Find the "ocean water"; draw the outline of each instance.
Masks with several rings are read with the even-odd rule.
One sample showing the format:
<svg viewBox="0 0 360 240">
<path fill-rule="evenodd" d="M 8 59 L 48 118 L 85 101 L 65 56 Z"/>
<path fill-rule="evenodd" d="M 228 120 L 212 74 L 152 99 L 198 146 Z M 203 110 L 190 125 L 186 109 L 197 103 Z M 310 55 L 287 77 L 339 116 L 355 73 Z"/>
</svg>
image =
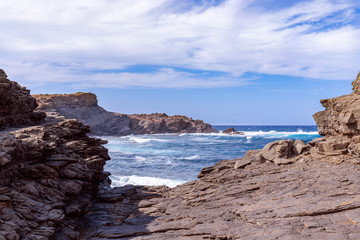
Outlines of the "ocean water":
<svg viewBox="0 0 360 240">
<path fill-rule="evenodd" d="M 187 181 L 195 180 L 198 174 L 203 167 L 210 166 L 221 160 L 231 159 L 243 157 L 248 150 L 259 149 L 263 147 L 270 142 L 282 139 L 300 139 L 307 142 L 315 138 L 319 137 L 316 126 L 212 126 L 221 131 L 229 127 L 233 127 L 237 130 L 245 133 L 245 135 L 229 135 L 220 133 L 216 134 L 164 134 L 142 135 L 131 135 L 122 137 L 112 136 L 99 136 L 109 142 L 105 145 L 109 150 L 109 154 L 112 158 L 105 166 L 105 170 L 112 173 L 112 187 L 129 184 L 140 185 L 165 185 L 172 187 Z"/>
</svg>

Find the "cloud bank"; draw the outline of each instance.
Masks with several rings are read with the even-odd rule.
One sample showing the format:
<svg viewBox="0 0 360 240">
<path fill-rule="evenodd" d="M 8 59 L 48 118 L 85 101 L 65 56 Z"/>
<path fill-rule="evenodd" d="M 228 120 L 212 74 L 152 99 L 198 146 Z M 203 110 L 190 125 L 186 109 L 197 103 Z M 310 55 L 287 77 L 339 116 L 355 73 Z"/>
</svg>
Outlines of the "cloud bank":
<svg viewBox="0 0 360 240">
<path fill-rule="evenodd" d="M 351 79 L 359 69 L 360 44 L 359 13 L 356 1 L 337 1 L 327 0 L 295 1 L 290 5 L 279 5 L 279 1 L 233 0 L 222 1 L 128 0 L 78 0 L 74 1 L 54 0 L 35 0 L 31 1 L 13 0 L 0 2 L 0 26 L 2 30 L 0 37 L 0 66 L 8 72 L 10 77 L 28 85 L 61 82 L 84 87 L 111 87 L 122 88 L 131 87 L 192 88 L 240 86 L 250 81 L 242 76 L 248 72 L 259 74 L 278 74 L 319 79 L 336 80 Z M 150 71 L 143 70 L 139 67 L 135 70 L 129 70 L 132 66 L 145 66 L 148 65 L 157 66 Z"/>
</svg>

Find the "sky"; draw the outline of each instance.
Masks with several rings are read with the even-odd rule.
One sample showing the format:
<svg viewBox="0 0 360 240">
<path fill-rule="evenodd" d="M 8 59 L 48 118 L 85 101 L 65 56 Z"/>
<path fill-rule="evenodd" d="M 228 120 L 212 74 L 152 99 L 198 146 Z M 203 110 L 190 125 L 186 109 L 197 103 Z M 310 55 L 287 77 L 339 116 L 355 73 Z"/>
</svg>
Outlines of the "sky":
<svg viewBox="0 0 360 240">
<path fill-rule="evenodd" d="M 93 92 L 98 96 L 99 105 L 110 111 L 125 113 L 141 113 L 164 112 L 170 115 L 178 114 L 185 115 L 217 125 L 315 125 L 312 114 L 323 109 L 320 100 L 350 93 L 352 81 L 360 70 L 360 2 L 355 0 L 208 0 L 70 0 L 14 0 L 0 2 L 0 55 L 0 68 L 4 69 L 10 79 L 16 81 L 30 89 L 32 93 L 58 93 Z"/>
</svg>

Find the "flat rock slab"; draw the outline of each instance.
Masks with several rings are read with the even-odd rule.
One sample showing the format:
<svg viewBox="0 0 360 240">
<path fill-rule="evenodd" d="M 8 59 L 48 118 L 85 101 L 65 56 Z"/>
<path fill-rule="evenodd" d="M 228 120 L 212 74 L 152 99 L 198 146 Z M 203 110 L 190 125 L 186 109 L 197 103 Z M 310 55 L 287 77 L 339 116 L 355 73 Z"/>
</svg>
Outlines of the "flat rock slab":
<svg viewBox="0 0 360 240">
<path fill-rule="evenodd" d="M 231 161 L 223 161 L 204 171 L 199 180 L 184 184 L 165 191 L 157 191 L 156 188 L 135 187 L 137 193 L 117 202 L 107 204 L 107 209 L 94 207 L 90 214 L 96 215 L 98 210 L 97 220 L 103 215 L 113 220 L 102 223 L 100 219 L 91 229 L 84 225 L 82 239 L 216 239 L 357 239 L 360 235 L 360 170 L 359 166 L 351 163 L 334 164 L 324 161 L 312 161 L 291 163 L 284 165 L 278 165 L 273 162 L 252 162 L 248 159 L 239 159 Z M 101 199 L 97 206 L 102 206 Z M 242 167 L 235 168 L 236 164 Z"/>
</svg>

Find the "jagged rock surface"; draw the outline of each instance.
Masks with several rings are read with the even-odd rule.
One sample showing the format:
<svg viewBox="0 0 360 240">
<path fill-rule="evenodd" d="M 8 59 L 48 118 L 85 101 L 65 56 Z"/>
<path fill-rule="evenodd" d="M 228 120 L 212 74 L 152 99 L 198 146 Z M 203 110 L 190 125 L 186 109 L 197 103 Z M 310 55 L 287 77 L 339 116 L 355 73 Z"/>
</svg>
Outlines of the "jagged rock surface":
<svg viewBox="0 0 360 240">
<path fill-rule="evenodd" d="M 29 124 L 41 121 L 45 116 L 45 114 L 40 112 L 38 113 L 33 113 L 33 112 L 37 106 L 36 101 L 30 94 L 30 90 L 28 90 L 24 87 L 22 87 L 17 83 L 8 79 L 6 73 L 0 68 L 0 128 L 19 125 Z"/>
<path fill-rule="evenodd" d="M 67 120 L 53 125 L 37 126 L 11 131 L 4 131 L 0 133 L 0 221 L 0 239 L 14 240 L 21 239 L 48 239 L 52 236 L 55 240 L 58 235 L 65 239 L 77 239 L 78 234 L 74 229 L 77 224 L 77 218 L 86 212 L 87 207 L 91 205 L 92 197 L 97 194 L 98 185 L 109 175 L 103 171 L 103 166 L 109 158 L 106 149 L 101 146 L 104 142 L 98 139 L 90 138 L 86 136 L 90 129 L 76 120 Z"/>
<path fill-rule="evenodd" d="M 97 194 L 100 183 L 107 179 L 109 174 L 103 171 L 104 162 L 109 159 L 107 151 L 102 145 L 104 141 L 86 136 L 89 131 L 89 127 L 76 120 L 69 120 L 45 123 L 35 126 L 27 126 L 41 120 L 46 115 L 40 112 L 32 113 L 37 106 L 35 99 L 30 96 L 29 91 L 14 82 L 9 81 L 5 73 L 1 69 L 0 74 L 0 101 L 1 127 L 24 124 L 28 127 L 8 128 L 2 128 L 0 132 L 0 240 L 31 240 L 62 239 L 67 240 L 78 239 L 79 235 L 76 229 L 79 217 L 85 213 L 92 202 L 92 198 Z"/>
<path fill-rule="evenodd" d="M 334 98 L 321 100 L 321 104 L 326 108 L 325 110 L 314 114 L 314 118 L 317 124 L 319 133 L 320 135 L 325 136 L 345 135 L 350 137 L 354 135 L 360 135 L 360 72 L 356 79 L 352 83 L 354 91 L 350 94 Z"/>
<path fill-rule="evenodd" d="M 39 104 L 38 111 L 45 111 L 50 118 L 74 118 L 79 120 L 90 126 L 92 134 L 101 135 L 118 135 L 141 134 L 166 133 L 209 133 L 218 131 L 212 128 L 210 124 L 205 123 L 200 120 L 196 120 L 183 116 L 169 116 L 165 114 L 135 114 L 129 115 L 117 113 L 109 112 L 99 106 L 98 107 L 96 95 L 91 93 L 77 93 L 73 94 L 45 94 L 33 95 Z"/>
</svg>

